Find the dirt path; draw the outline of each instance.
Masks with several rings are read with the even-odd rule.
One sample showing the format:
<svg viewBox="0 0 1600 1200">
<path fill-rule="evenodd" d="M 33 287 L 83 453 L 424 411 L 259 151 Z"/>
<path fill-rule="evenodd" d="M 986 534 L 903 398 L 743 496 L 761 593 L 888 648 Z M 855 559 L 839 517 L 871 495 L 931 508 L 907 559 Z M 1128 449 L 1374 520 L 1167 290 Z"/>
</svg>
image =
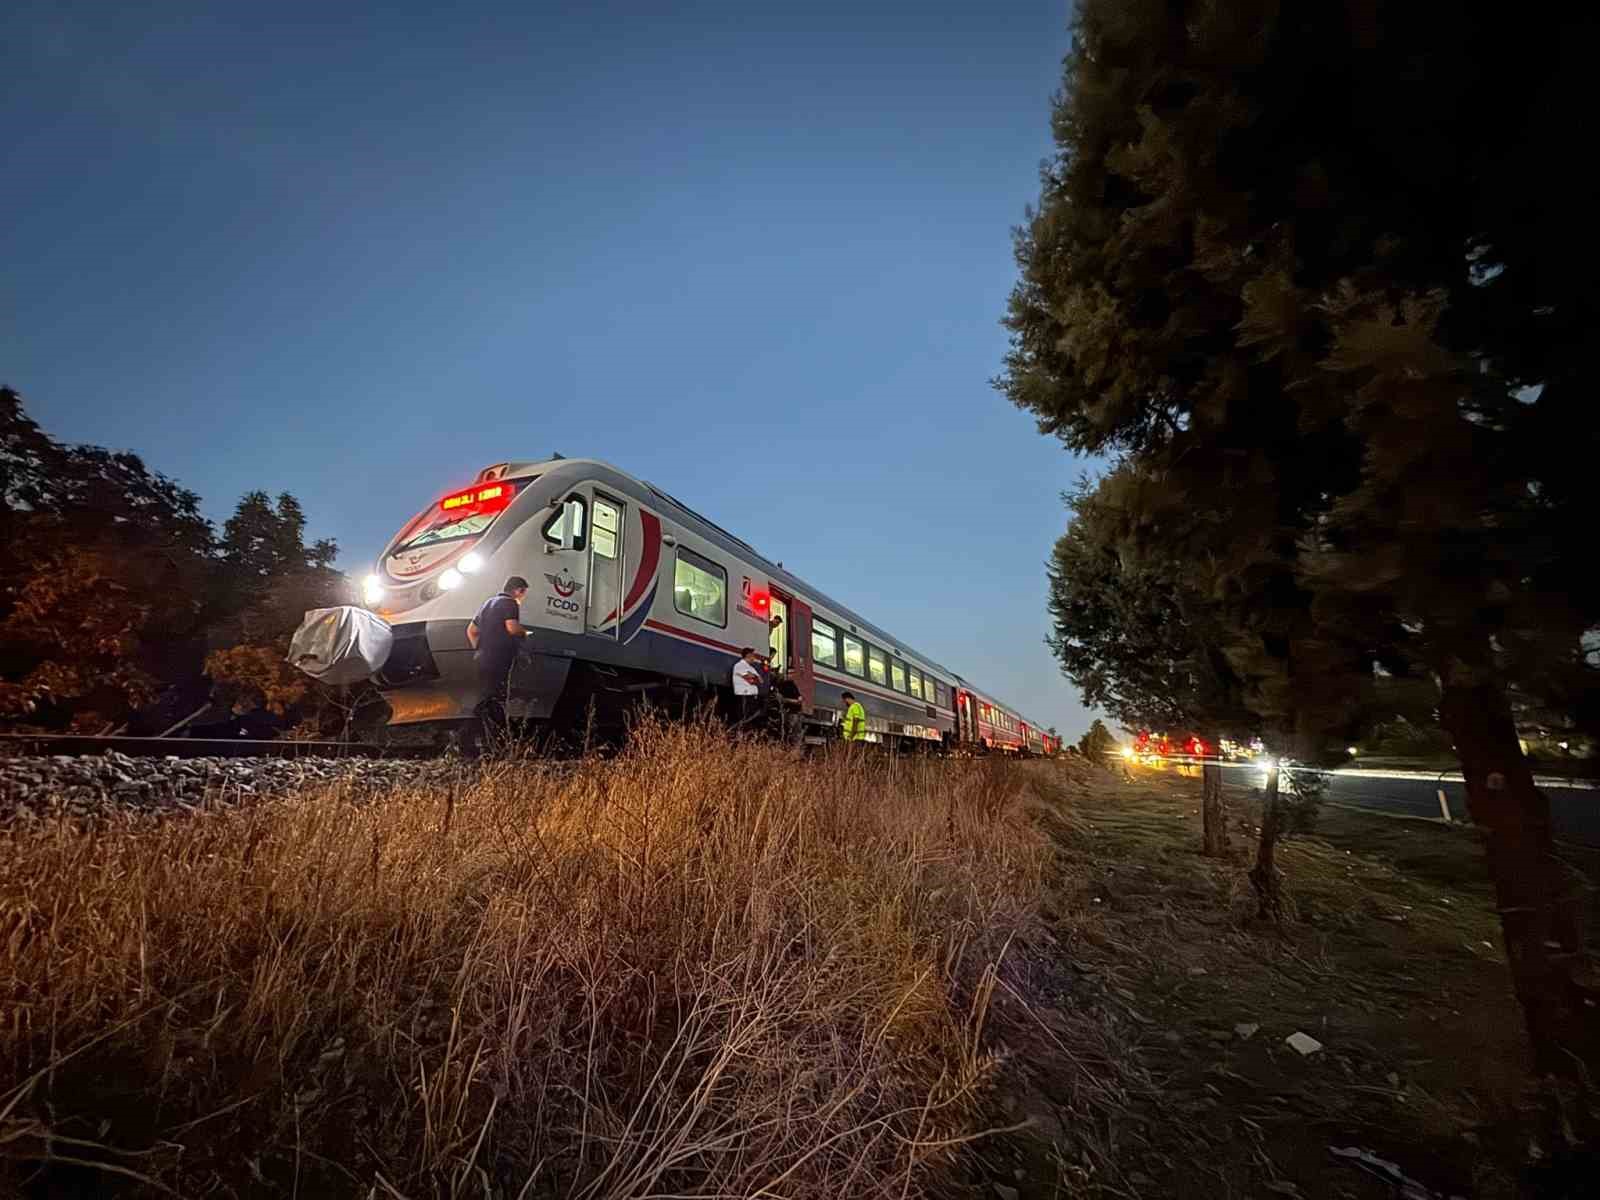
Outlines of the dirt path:
<svg viewBox="0 0 1600 1200">
<path fill-rule="evenodd" d="M 1002 1200 L 1070 1194 L 1353 1197 L 1396 1195 L 1374 1166 L 1334 1152 L 1358 1150 L 1395 1164 L 1428 1195 L 1514 1195 L 1516 1168 L 1529 1157 L 1520 1110 L 1526 1050 L 1476 845 L 1469 831 L 1349 812 L 1327 812 L 1318 833 L 1286 843 L 1280 854 L 1294 918 L 1280 931 L 1256 923 L 1247 880 L 1250 814 L 1234 813 L 1233 857 L 1220 861 L 1200 856 L 1199 781 L 1071 773 L 1047 765 L 1032 769 L 1038 815 L 1059 849 L 1045 935 L 1017 956 L 1006 1002 L 1033 1009 L 1035 1036 L 1013 1050 L 1002 1111 L 1034 1119 L 1034 1131 L 993 1149 L 984 1165 Z M 1322 1047 L 1304 1056 L 1285 1042 L 1299 1032 Z"/>
</svg>

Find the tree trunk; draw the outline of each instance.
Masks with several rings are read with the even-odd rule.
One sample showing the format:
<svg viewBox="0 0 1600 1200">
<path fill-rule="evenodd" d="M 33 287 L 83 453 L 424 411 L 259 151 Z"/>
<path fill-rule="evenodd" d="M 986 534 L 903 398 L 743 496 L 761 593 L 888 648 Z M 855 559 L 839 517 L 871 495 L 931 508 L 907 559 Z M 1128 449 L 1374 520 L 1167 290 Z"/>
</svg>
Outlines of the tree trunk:
<svg viewBox="0 0 1600 1200">
<path fill-rule="evenodd" d="M 1275 761 L 1268 771 L 1264 787 L 1262 821 L 1256 861 L 1249 877 L 1258 897 L 1258 917 L 1278 923 L 1282 918 L 1281 891 L 1275 863 L 1275 849 L 1281 826 L 1281 813 L 1279 797 L 1280 771 Z"/>
<path fill-rule="evenodd" d="M 1474 822 L 1487 831 L 1486 849 L 1490 875 L 1495 890 L 1514 989 L 1523 1010 L 1538 1071 L 1571 1076 L 1586 1072 L 1591 1080 L 1600 1078 L 1600 998 L 1574 976 L 1583 956 L 1577 921 L 1563 920 L 1560 911 L 1563 872 L 1553 856 L 1548 800 L 1536 787 L 1520 747 L 1508 701 L 1498 686 L 1477 681 L 1455 682 L 1445 676 L 1440 709 L 1441 722 L 1455 741 Z"/>
<path fill-rule="evenodd" d="M 1222 778 L 1219 764 L 1206 759 L 1202 765 L 1203 854 L 1219 858 L 1227 855 L 1228 841 L 1226 823 L 1226 809 L 1222 792 Z"/>
</svg>

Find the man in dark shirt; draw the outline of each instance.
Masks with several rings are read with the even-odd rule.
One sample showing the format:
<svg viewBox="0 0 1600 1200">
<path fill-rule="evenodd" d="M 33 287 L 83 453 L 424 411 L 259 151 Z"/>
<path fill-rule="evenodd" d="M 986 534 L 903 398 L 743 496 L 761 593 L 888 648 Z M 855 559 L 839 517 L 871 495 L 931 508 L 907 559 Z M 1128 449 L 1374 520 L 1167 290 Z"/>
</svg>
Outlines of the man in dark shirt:
<svg viewBox="0 0 1600 1200">
<path fill-rule="evenodd" d="M 520 622 L 520 604 L 528 590 L 528 582 L 518 575 L 508 578 L 501 592 L 486 601 L 467 627 L 467 637 L 476 654 L 480 699 L 475 711 L 486 728 L 503 728 L 506 721 L 504 703 L 507 697 L 510 675 L 516 656 L 518 640 L 527 637 L 528 631 Z"/>
</svg>

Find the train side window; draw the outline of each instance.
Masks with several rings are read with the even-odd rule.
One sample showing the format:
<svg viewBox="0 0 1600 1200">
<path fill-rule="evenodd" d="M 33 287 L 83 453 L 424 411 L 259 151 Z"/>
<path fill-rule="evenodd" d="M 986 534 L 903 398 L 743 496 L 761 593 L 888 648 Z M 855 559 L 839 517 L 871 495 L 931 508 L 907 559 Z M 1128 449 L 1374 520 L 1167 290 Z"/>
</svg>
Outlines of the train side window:
<svg viewBox="0 0 1600 1200">
<path fill-rule="evenodd" d="M 727 591 L 726 572 L 723 567 L 681 546 L 676 551 L 674 582 L 674 604 L 676 611 L 697 620 L 720 627 L 726 627 L 726 601 Z"/>
<path fill-rule="evenodd" d="M 912 668 L 909 672 L 909 678 L 910 694 L 915 698 L 921 699 L 923 695 L 923 679 L 919 670 Z"/>
<path fill-rule="evenodd" d="M 859 677 L 865 677 L 865 650 L 862 642 L 848 635 L 842 637 L 844 669 L 850 674 Z"/>
<path fill-rule="evenodd" d="M 907 689 L 907 677 L 905 664 L 895 659 L 891 664 L 891 675 L 892 685 L 894 690 L 904 693 Z"/>
<path fill-rule="evenodd" d="M 812 624 L 812 656 L 815 665 L 838 668 L 838 658 L 837 632 L 833 626 L 814 617 Z"/>
<path fill-rule="evenodd" d="M 944 707 L 948 705 L 948 695 L 946 687 L 942 683 L 934 682 L 935 694 L 929 698 L 935 700 L 939 706 Z"/>
<path fill-rule="evenodd" d="M 575 496 L 568 499 L 561 510 L 554 514 L 543 528 L 543 536 L 548 543 L 558 546 L 562 544 L 562 522 L 570 517 L 573 541 L 571 548 L 577 550 L 584 550 L 587 544 L 586 511 L 585 501 L 580 497 Z"/>
<path fill-rule="evenodd" d="M 620 520 L 620 513 L 616 506 L 603 499 L 595 497 L 592 536 L 596 555 L 613 560 L 617 554 Z"/>
<path fill-rule="evenodd" d="M 869 676 L 876 684 L 883 685 L 887 684 L 887 658 L 884 652 L 878 648 L 868 645 L 868 656 Z"/>
</svg>

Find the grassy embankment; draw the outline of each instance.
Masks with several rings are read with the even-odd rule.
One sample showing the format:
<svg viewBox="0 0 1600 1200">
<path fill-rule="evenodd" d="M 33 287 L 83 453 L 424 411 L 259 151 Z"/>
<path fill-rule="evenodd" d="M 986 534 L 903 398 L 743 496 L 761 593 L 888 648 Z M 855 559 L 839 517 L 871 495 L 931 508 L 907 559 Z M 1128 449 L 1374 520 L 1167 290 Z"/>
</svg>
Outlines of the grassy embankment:
<svg viewBox="0 0 1600 1200">
<path fill-rule="evenodd" d="M 1501 1196 L 1553 1182 L 1539 1177 L 1562 1148 L 1546 1143 L 1528 1096 L 1528 1054 L 1476 833 L 1471 828 L 1324 806 L 1314 832 L 1279 846 L 1292 917 L 1279 929 L 1259 923 L 1247 875 L 1254 849 L 1256 806 L 1233 801 L 1232 846 L 1225 862 L 1200 856 L 1199 780 L 1139 772 L 1045 784 L 1051 803 L 1040 814 L 1059 852 L 1048 890 L 1047 926 L 1060 936 L 1059 959 L 1070 966 L 1056 1000 L 1059 1039 L 1077 1054 L 1099 1036 L 1115 1062 L 1119 1102 L 1076 1114 L 1080 1133 L 1058 1123 L 1056 1137 L 1030 1150 L 1051 1160 L 1028 1176 L 1066 1178 L 1119 1195 L 1393 1197 L 1391 1183 L 1334 1150 L 1358 1149 L 1394 1164 L 1425 1194 Z M 1049 1062 L 1015 1086 L 1042 1118 L 1062 1106 L 1052 1098 Z M 1284 1041 L 1298 1031 L 1324 1046 L 1305 1058 Z M 1080 1129 L 1099 1121 L 1111 1153 L 1097 1153 Z"/>
<path fill-rule="evenodd" d="M 462 773 L 459 788 L 373 797 L 338 790 L 168 820 L 132 819 L 86 831 L 52 823 L 0 832 L 0 1185 L 43 1195 L 168 1188 L 179 1194 L 559 1196 L 915 1194 L 982 1127 L 982 1097 L 995 1069 L 984 1026 L 1006 942 L 1036 919 L 1049 846 L 1020 808 L 1021 777 L 1005 764 L 854 765 L 801 759 L 690 728 L 649 728 L 619 760 L 562 766 L 507 763 Z"/>
<path fill-rule="evenodd" d="M 187 819 L 77 829 L 48 825 L 0 833 L 0 1190 L 311 1196 L 906 1196 L 979 1187 L 988 1195 L 1388 1196 L 1388 1186 L 1328 1153 L 1330 1145 L 1374 1151 L 1434 1188 L 1502 1195 L 1523 1156 L 1521 1033 L 1470 833 L 1342 812 L 1282 850 L 1295 919 L 1281 930 L 1253 923 L 1244 836 L 1227 862 L 1200 857 L 1195 782 L 1127 781 L 1085 765 L 804 761 L 695 730 L 651 729 L 622 759 L 560 767 L 501 763 L 445 794 L 310 794 Z M 1325 1043 L 1304 1059 L 1282 1041 L 1298 1029 Z"/>
</svg>

